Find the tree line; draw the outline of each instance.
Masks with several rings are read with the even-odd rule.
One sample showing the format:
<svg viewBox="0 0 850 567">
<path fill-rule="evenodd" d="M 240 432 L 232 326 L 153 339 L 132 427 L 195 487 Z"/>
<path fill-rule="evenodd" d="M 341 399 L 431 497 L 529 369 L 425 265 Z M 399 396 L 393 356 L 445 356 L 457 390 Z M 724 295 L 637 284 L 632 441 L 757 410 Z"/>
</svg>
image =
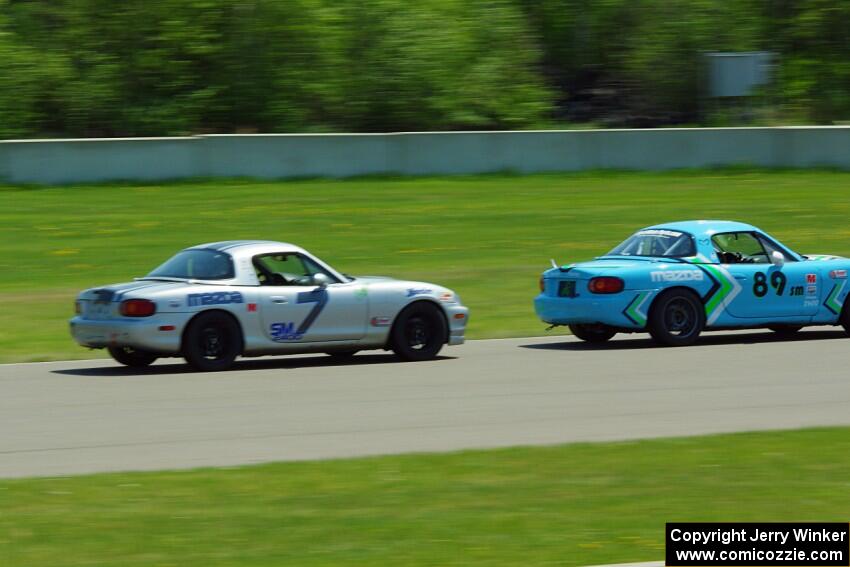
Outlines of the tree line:
<svg viewBox="0 0 850 567">
<path fill-rule="evenodd" d="M 833 123 L 850 118 L 850 2 L 819 0 L 419 0 L 0 0 L 0 138 L 184 135 L 219 132 L 353 132 L 544 128 L 582 124 L 601 126 L 650 126 L 716 123 L 739 118 L 705 98 L 705 52 L 767 50 L 777 54 L 772 83 L 745 105 L 756 119 L 771 122 Z"/>
</svg>

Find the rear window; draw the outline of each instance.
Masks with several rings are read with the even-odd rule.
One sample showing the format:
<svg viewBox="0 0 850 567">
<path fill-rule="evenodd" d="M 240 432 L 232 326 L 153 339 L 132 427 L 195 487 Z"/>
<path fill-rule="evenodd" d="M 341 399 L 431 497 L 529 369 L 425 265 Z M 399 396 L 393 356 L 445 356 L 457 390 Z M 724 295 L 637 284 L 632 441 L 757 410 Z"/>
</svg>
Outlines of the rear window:
<svg viewBox="0 0 850 567">
<path fill-rule="evenodd" d="M 611 251 L 608 255 L 642 256 L 659 257 L 688 257 L 697 255 L 692 235 L 682 232 L 664 229 L 646 229 L 636 233 Z"/>
<path fill-rule="evenodd" d="M 198 249 L 181 251 L 150 273 L 146 277 L 167 277 L 206 280 L 215 280 L 232 279 L 234 275 L 233 263 L 230 255 L 216 250 Z"/>
</svg>

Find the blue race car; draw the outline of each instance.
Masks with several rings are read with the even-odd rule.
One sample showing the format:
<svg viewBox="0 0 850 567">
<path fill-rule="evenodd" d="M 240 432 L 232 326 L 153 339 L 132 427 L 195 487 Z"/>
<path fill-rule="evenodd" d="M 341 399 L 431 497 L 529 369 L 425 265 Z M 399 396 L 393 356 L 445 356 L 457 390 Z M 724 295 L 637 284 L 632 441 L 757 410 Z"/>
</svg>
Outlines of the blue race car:
<svg viewBox="0 0 850 567">
<path fill-rule="evenodd" d="M 807 325 L 842 325 L 850 335 L 850 310 L 847 306 L 849 259 L 836 256 L 797 254 L 754 226 L 737 222 L 700 220 L 662 224 L 641 229 L 608 253 L 591 261 L 553 267 L 543 273 L 540 282 L 541 292 L 534 301 L 536 313 L 544 322 L 554 326 L 568 325 L 575 336 L 589 342 L 605 342 L 619 332 L 648 332 L 660 344 L 673 346 L 692 345 L 703 330 L 767 327 L 779 333 L 792 334 Z"/>
</svg>

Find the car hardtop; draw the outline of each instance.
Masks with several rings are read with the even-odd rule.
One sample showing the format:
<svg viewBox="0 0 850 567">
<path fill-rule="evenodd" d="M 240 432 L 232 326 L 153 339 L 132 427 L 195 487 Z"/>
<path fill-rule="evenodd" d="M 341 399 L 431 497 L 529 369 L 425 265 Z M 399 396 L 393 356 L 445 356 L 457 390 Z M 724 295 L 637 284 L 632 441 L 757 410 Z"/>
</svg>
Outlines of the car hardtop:
<svg viewBox="0 0 850 567">
<path fill-rule="evenodd" d="M 233 255 L 238 251 L 241 256 L 247 254 L 254 255 L 275 252 L 305 252 L 305 250 L 295 245 L 290 243 L 266 240 L 234 240 L 230 241 L 224 241 L 201 244 L 189 247 L 185 250 L 202 249 L 214 250 L 222 252 L 227 252 Z"/>
<path fill-rule="evenodd" d="M 652 230 L 666 230 L 690 234 L 693 238 L 697 254 L 692 263 L 719 263 L 711 238 L 717 234 L 747 232 L 752 232 L 762 235 L 786 252 L 798 262 L 806 259 L 801 256 L 764 231 L 753 225 L 736 221 L 718 220 L 687 220 L 657 224 L 639 229 L 636 233 Z M 656 262 L 666 260 L 662 257 L 650 257 L 606 255 L 597 259 L 606 259 L 627 257 L 631 259 L 643 258 Z M 671 258 L 671 262 L 682 261 L 681 259 Z"/>
<path fill-rule="evenodd" d="M 212 250 L 230 255 L 234 263 L 234 277 L 230 279 L 216 280 L 206 280 L 200 279 L 195 281 L 213 285 L 252 286 L 259 286 L 259 284 L 252 262 L 255 256 L 280 253 L 284 254 L 295 253 L 303 255 L 314 261 L 340 282 L 346 282 L 350 279 L 304 249 L 290 243 L 266 240 L 233 240 L 205 243 L 189 247 L 183 250 Z M 138 279 L 155 279 L 148 276 Z"/>
<path fill-rule="evenodd" d="M 749 224 L 735 221 L 715 220 L 689 220 L 664 223 L 646 227 L 640 230 L 669 230 L 688 233 L 699 239 L 712 236 L 719 233 L 740 232 L 758 232 L 764 234 L 761 230 L 754 226 Z"/>
</svg>

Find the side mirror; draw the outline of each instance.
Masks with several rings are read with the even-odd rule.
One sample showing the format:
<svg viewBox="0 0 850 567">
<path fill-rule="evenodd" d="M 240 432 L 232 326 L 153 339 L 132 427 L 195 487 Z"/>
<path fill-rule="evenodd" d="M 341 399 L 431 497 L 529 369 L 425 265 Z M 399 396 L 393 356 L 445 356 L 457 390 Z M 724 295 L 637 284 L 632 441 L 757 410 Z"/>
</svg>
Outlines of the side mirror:
<svg viewBox="0 0 850 567">
<path fill-rule="evenodd" d="M 774 250 L 771 254 L 771 260 L 773 264 L 780 267 L 784 265 L 785 261 L 785 257 L 780 251 Z"/>
<path fill-rule="evenodd" d="M 320 288 L 323 288 L 332 282 L 331 281 L 330 277 L 323 273 L 318 273 L 312 276 L 312 283 Z"/>
</svg>

